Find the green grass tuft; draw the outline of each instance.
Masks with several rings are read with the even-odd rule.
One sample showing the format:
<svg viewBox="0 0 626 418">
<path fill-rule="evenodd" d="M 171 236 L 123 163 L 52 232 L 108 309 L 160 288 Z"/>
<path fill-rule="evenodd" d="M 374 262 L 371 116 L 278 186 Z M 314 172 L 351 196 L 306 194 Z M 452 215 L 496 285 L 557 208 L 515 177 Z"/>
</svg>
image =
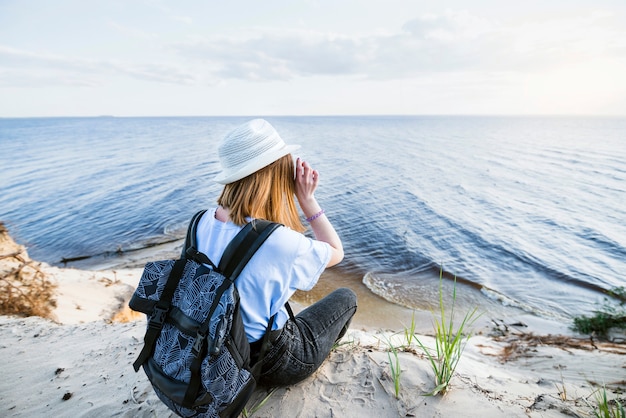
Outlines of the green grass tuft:
<svg viewBox="0 0 626 418">
<path fill-rule="evenodd" d="M 626 299 L 626 289 L 623 287 L 617 287 L 607 292 L 611 300 L 607 297 L 604 298 L 604 302 L 600 309 L 594 311 L 594 316 L 587 316 L 583 315 L 574 318 L 572 329 L 583 334 L 594 334 L 601 338 L 607 339 L 609 333 L 612 328 L 626 329 L 626 310 L 623 303 Z M 619 301 L 617 304 L 615 301 Z"/>
<path fill-rule="evenodd" d="M 470 310 L 463 318 L 458 328 L 454 328 L 456 298 L 456 276 L 454 282 L 452 303 L 447 317 L 443 299 L 443 285 L 442 268 L 440 274 L 439 300 L 440 320 L 435 317 L 434 322 L 435 339 L 436 345 L 434 349 L 427 348 L 418 338 L 417 342 L 427 357 L 434 373 L 435 387 L 432 391 L 428 392 L 425 396 L 434 396 L 440 394 L 444 394 L 447 390 L 452 377 L 460 360 L 465 347 L 471 335 L 467 328 L 472 326 L 475 321 L 480 316 L 477 312 L 477 308 Z"/>
<path fill-rule="evenodd" d="M 272 388 L 268 393 L 259 403 L 253 405 L 249 411 L 245 406 L 242 412 L 242 414 L 244 418 L 248 418 L 250 417 L 262 408 L 267 402 L 277 389 L 278 388 Z"/>
<path fill-rule="evenodd" d="M 390 350 L 388 354 L 390 365 L 392 378 L 394 385 L 394 390 L 396 399 L 399 399 L 400 387 L 400 381 L 401 371 L 400 362 L 397 349 L 391 342 L 389 342 Z"/>
<path fill-rule="evenodd" d="M 624 406 L 617 400 L 612 401 L 608 400 L 606 388 L 603 387 L 595 392 L 595 406 L 593 406 L 593 416 L 597 418 L 626 418 L 626 414 Z"/>
</svg>

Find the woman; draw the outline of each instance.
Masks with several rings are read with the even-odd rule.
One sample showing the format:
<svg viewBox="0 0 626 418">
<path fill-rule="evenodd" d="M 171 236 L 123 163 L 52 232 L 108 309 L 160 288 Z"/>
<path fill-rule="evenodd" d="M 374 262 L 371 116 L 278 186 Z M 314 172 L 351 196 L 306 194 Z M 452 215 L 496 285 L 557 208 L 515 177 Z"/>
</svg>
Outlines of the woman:
<svg viewBox="0 0 626 418">
<path fill-rule="evenodd" d="M 265 120 L 255 119 L 238 127 L 224 138 L 218 150 L 222 170 L 214 180 L 224 186 L 215 209 L 207 211 L 198 224 L 197 233 L 198 250 L 204 253 L 217 265 L 226 246 L 245 224 L 253 219 L 264 219 L 283 224 L 271 235 L 245 267 L 236 281 L 244 325 L 253 356 L 260 348 L 258 343 L 264 335 L 270 318 L 276 314 L 270 338 L 271 346 L 264 360 L 260 383 L 268 386 L 287 385 L 303 380 L 315 371 L 328 355 L 335 342 L 343 336 L 356 310 L 356 295 L 349 289 L 338 289 L 292 318 L 284 305 L 297 289 L 310 290 L 316 283 L 324 269 L 340 262 L 344 255 L 341 240 L 315 198 L 320 174 L 299 158 L 294 162 L 290 153 L 300 147 L 285 144 L 274 128 Z M 315 237 L 311 239 L 302 234 L 305 230 L 298 214 L 295 197 Z"/>
</svg>

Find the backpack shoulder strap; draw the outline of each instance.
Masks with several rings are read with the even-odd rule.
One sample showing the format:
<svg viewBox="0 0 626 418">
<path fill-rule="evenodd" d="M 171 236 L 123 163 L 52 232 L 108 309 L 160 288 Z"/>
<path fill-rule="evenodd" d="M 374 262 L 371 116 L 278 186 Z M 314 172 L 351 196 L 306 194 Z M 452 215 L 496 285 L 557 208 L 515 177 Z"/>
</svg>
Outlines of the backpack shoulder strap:
<svg viewBox="0 0 626 418">
<path fill-rule="evenodd" d="M 201 218 L 208 210 L 201 210 L 194 215 L 189 224 L 185 241 L 181 254 L 181 258 L 189 259 L 193 259 L 203 264 L 208 264 L 215 270 L 217 270 L 217 266 L 203 253 L 199 252 L 197 249 L 197 237 L 196 233 L 198 224 Z"/>
<path fill-rule="evenodd" d="M 229 244 L 225 250 L 220 261 L 218 269 L 227 277 L 232 281 L 236 279 L 252 256 L 271 234 L 274 230 L 280 226 L 279 224 L 264 220 L 253 220 L 245 226 Z"/>
<path fill-rule="evenodd" d="M 197 226 L 201 217 L 206 213 L 207 209 L 201 210 L 196 213 L 192 218 L 187 229 L 186 239 L 183 248 L 183 252 L 181 255 L 182 258 L 184 258 L 186 254 L 186 250 L 191 247 L 197 247 L 197 243 L 196 234 Z"/>
</svg>

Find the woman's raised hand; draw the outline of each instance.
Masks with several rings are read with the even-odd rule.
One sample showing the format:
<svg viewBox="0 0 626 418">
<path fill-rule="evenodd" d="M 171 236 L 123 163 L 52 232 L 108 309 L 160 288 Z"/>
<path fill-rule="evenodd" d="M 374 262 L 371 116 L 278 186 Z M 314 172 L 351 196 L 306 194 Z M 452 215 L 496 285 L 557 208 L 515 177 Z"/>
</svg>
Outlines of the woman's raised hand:
<svg viewBox="0 0 626 418">
<path fill-rule="evenodd" d="M 329 244 L 331 248 L 331 257 L 328 266 L 332 266 L 338 263 L 343 259 L 344 255 L 342 243 L 331 223 L 324 214 L 314 195 L 319 182 L 319 173 L 315 170 L 306 162 L 297 157 L 296 164 L 296 169 L 295 188 L 297 199 L 304 214 L 310 221 L 311 228 L 317 240 L 323 241 Z"/>
<path fill-rule="evenodd" d="M 319 173 L 315 170 L 305 161 L 297 157 L 296 164 L 296 171 L 295 186 L 296 196 L 304 213 L 307 217 L 317 212 L 319 208 L 314 195 L 319 182 Z"/>
</svg>

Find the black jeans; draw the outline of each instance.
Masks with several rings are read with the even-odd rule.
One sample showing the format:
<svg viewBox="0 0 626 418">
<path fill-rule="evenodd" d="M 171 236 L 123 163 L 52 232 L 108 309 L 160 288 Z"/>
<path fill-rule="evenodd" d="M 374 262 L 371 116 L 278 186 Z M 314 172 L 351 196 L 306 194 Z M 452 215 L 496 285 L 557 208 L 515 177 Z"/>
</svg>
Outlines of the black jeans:
<svg viewBox="0 0 626 418">
<path fill-rule="evenodd" d="M 321 300 L 296 315 L 295 320 L 289 319 L 281 330 L 272 332 L 271 348 L 265 358 L 259 383 L 264 386 L 281 386 L 294 384 L 311 375 L 326 359 L 335 343 L 344 335 L 357 308 L 357 299 L 355 294 L 352 290 L 345 288 L 339 288 L 331 293 Z"/>
</svg>

